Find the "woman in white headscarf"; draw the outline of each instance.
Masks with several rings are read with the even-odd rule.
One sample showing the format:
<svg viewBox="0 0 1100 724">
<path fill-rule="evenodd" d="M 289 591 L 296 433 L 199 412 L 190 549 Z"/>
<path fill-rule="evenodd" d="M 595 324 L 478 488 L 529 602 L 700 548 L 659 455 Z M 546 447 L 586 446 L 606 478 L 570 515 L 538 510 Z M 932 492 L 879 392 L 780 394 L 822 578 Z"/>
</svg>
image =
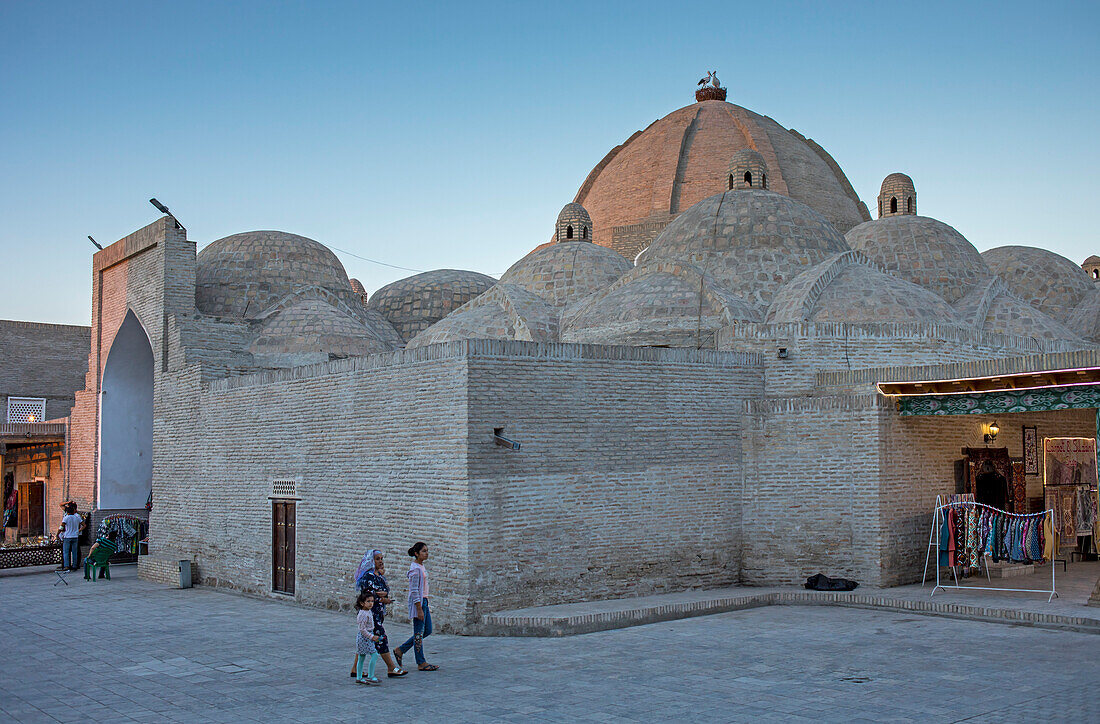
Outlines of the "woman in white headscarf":
<svg viewBox="0 0 1100 724">
<path fill-rule="evenodd" d="M 364 555 L 357 569 L 355 577 L 357 593 L 369 589 L 375 593 L 375 602 L 372 611 L 376 623 L 374 632 L 378 637 L 374 647 L 387 665 L 389 679 L 405 676 L 408 672 L 396 664 L 388 647 L 388 640 L 383 624 L 387 604 L 391 603 L 388 584 L 385 578 L 384 555 L 379 549 L 370 549 Z M 357 675 L 353 667 L 352 676 Z"/>
</svg>

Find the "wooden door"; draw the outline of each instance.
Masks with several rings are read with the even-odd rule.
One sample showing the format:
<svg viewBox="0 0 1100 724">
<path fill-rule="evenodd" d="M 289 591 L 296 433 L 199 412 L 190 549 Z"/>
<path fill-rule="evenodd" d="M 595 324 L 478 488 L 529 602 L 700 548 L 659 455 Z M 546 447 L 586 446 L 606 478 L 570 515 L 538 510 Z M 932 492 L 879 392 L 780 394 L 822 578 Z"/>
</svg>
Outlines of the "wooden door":
<svg viewBox="0 0 1100 724">
<path fill-rule="evenodd" d="M 29 535 L 44 535 L 44 515 L 43 501 L 44 493 L 44 485 L 40 482 L 29 482 L 20 484 L 19 501 L 19 515 L 18 522 L 20 534 Z"/>
<path fill-rule="evenodd" d="M 295 503 L 286 501 L 272 501 L 272 565 L 272 587 L 275 592 L 294 594 L 295 568 L 295 530 L 296 518 Z"/>
</svg>

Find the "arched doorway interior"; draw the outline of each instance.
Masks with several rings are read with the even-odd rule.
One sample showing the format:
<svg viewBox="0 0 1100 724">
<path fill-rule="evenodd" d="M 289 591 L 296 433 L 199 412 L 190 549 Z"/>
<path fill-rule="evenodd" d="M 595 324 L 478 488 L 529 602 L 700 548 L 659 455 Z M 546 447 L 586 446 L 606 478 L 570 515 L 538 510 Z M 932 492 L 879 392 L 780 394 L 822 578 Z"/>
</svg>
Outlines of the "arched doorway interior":
<svg viewBox="0 0 1100 724">
<path fill-rule="evenodd" d="M 112 343 L 104 369 L 100 402 L 99 467 L 99 489 L 98 508 L 103 509 L 135 509 L 144 507 L 151 490 L 152 466 L 153 375 L 154 359 L 148 336 L 132 310 L 128 312 Z"/>
</svg>

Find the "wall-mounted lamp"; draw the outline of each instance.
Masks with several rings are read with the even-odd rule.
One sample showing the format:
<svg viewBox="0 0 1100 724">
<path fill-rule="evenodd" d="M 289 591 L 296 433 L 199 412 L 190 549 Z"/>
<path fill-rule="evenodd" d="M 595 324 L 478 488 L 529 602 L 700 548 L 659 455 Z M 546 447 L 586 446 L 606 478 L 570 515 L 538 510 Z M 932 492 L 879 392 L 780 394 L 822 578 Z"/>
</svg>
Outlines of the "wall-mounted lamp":
<svg viewBox="0 0 1100 724">
<path fill-rule="evenodd" d="M 995 443 L 998 434 L 1000 430 L 999 426 L 995 420 L 988 427 L 986 432 L 983 437 L 985 444 L 991 444 Z"/>
<path fill-rule="evenodd" d="M 505 428 L 494 428 L 493 438 L 496 445 L 512 450 L 517 451 L 521 449 L 521 444 L 517 442 L 504 437 L 502 434 Z"/>
</svg>

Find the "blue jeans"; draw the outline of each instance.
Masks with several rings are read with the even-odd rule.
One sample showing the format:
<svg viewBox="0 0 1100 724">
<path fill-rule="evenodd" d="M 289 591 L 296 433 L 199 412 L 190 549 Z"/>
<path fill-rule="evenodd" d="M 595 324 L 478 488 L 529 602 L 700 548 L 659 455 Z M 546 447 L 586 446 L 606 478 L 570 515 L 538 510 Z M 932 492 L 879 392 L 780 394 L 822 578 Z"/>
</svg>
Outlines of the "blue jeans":
<svg viewBox="0 0 1100 724">
<path fill-rule="evenodd" d="M 79 537 L 68 537 L 62 539 L 63 546 L 62 549 L 62 566 L 67 569 L 74 569 L 78 567 L 79 547 Z"/>
<path fill-rule="evenodd" d="M 412 619 L 414 636 L 397 648 L 404 654 L 411 648 L 414 652 L 415 658 L 418 666 L 425 664 L 426 660 L 423 652 L 422 639 L 428 636 L 432 633 L 432 623 L 428 603 L 428 599 L 424 598 L 421 602 L 424 615 L 424 619 Z"/>
</svg>

